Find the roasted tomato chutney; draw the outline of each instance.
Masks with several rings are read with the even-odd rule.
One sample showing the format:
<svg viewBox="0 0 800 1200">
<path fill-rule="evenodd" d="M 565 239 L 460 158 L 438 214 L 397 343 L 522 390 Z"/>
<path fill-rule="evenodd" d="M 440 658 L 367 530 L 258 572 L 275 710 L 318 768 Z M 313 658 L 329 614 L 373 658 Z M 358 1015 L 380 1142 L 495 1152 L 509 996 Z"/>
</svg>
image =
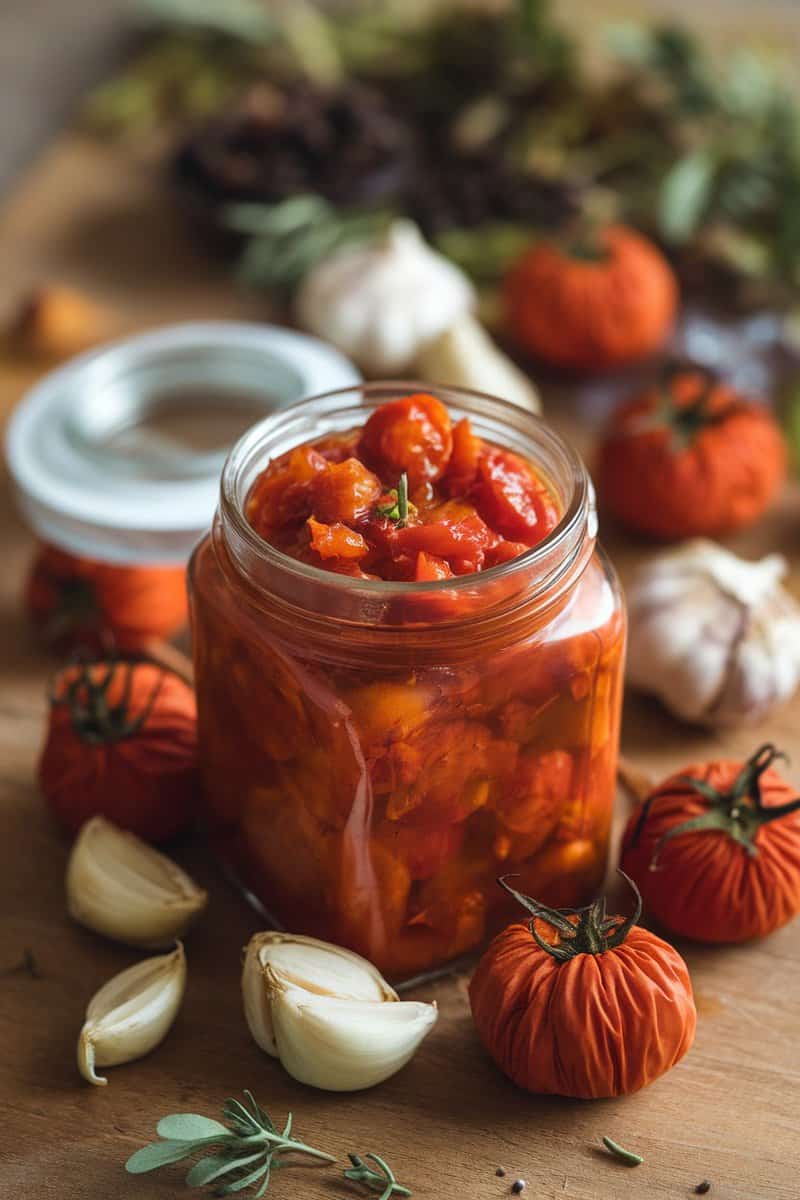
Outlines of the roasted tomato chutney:
<svg viewBox="0 0 800 1200">
<path fill-rule="evenodd" d="M 625 628 L 623 606 L 613 572 L 597 547 L 592 488 L 580 460 L 544 423 L 501 401 L 441 387 L 421 396 L 405 385 L 373 384 L 334 393 L 278 411 L 243 437 L 227 459 L 214 529 L 195 551 L 190 576 L 201 754 L 208 821 L 215 845 L 244 887 L 284 926 L 353 947 L 397 980 L 431 970 L 477 947 L 514 915 L 495 878 L 516 873 L 519 888 L 555 906 L 580 906 L 596 892 L 604 873 L 615 783 Z"/>
</svg>

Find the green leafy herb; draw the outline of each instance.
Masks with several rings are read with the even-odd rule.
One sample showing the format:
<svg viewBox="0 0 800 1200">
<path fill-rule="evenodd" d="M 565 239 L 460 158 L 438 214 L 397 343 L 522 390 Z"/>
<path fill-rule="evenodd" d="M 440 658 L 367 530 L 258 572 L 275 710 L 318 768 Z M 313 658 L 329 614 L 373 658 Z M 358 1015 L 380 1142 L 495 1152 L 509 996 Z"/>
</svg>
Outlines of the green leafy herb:
<svg viewBox="0 0 800 1200">
<path fill-rule="evenodd" d="M 368 239 L 378 235 L 389 227 L 391 216 L 387 212 L 353 213 L 339 212 L 322 197 L 312 194 L 300 194 L 273 205 L 246 203 L 229 206 L 224 222 L 231 229 L 246 236 L 248 240 L 239 262 L 238 275 L 247 285 L 290 290 L 321 259 L 348 242 Z"/>
<path fill-rule="evenodd" d="M 191 1187 L 201 1187 L 214 1182 L 216 1195 L 227 1196 L 257 1185 L 256 1198 L 263 1196 L 267 1189 L 272 1171 L 292 1164 L 286 1156 L 297 1154 L 326 1162 L 335 1162 L 334 1157 L 291 1138 L 292 1118 L 290 1113 L 282 1131 L 278 1130 L 267 1113 L 259 1106 L 250 1092 L 244 1090 L 245 1104 L 231 1098 L 226 1101 L 222 1112 L 227 1124 L 196 1114 L 175 1114 L 162 1118 L 157 1127 L 160 1139 L 135 1152 L 126 1163 L 126 1170 L 132 1174 L 143 1174 L 186 1159 L 205 1149 L 214 1148 L 216 1152 L 201 1158 L 193 1165 L 186 1177 L 186 1184 Z"/>
<path fill-rule="evenodd" d="M 162 25 L 208 31 L 235 39 L 262 45 L 272 40 L 276 33 L 276 22 L 271 16 L 267 5 L 258 0 L 226 0 L 224 5 L 215 0 L 138 0 L 138 6 L 143 19 Z"/>
<path fill-rule="evenodd" d="M 644 1160 L 643 1157 L 632 1151 L 626 1149 L 606 1135 L 602 1139 L 604 1145 L 609 1152 L 627 1166 L 632 1167 L 642 1164 Z"/>
<path fill-rule="evenodd" d="M 674 242 L 683 241 L 694 233 L 702 218 L 710 198 L 716 164 L 714 157 L 706 148 L 691 152 L 677 160 L 667 173 L 662 183 L 659 201 L 659 225 L 665 237 Z"/>
<path fill-rule="evenodd" d="M 391 1169 L 383 1159 L 373 1153 L 367 1153 L 364 1157 L 377 1165 L 377 1170 L 370 1167 L 358 1154 L 348 1154 L 352 1166 L 344 1171 L 345 1178 L 354 1182 L 363 1184 L 371 1190 L 381 1192 L 380 1200 L 388 1200 L 393 1195 L 410 1197 L 413 1193 L 407 1188 L 398 1183 Z"/>
<path fill-rule="evenodd" d="M 400 477 L 397 488 L 391 490 L 392 502 L 388 504 L 376 506 L 375 512 L 378 516 L 386 518 L 395 523 L 398 527 L 402 527 L 407 523 L 409 516 L 416 513 L 416 506 L 408 502 L 408 484 L 407 473 L 403 472 Z"/>
</svg>

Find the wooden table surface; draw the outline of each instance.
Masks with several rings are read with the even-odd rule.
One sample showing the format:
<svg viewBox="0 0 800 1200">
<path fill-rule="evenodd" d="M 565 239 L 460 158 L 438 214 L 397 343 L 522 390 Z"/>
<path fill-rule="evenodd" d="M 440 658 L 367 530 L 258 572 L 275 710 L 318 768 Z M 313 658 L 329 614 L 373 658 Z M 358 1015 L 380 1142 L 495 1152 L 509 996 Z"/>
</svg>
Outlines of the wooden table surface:
<svg viewBox="0 0 800 1200">
<path fill-rule="evenodd" d="M 3 569 L 0 581 L 0 1194 L 9 1200 L 157 1200 L 183 1191 L 180 1166 L 140 1180 L 125 1176 L 121 1165 L 132 1150 L 151 1138 L 159 1116 L 184 1109 L 216 1115 L 223 1099 L 249 1086 L 277 1119 L 291 1109 L 305 1139 L 338 1155 L 372 1150 L 388 1158 L 417 1197 L 505 1197 L 517 1175 L 528 1180 L 527 1197 L 581 1200 L 680 1200 L 704 1177 L 713 1182 L 712 1200 L 795 1200 L 800 1194 L 800 1147 L 798 1140 L 800 921 L 758 944 L 724 950 L 682 946 L 691 967 L 700 1018 L 695 1046 L 681 1065 L 646 1091 L 628 1099 L 592 1103 L 537 1099 L 517 1090 L 487 1061 L 471 1025 L 463 977 L 449 978 L 419 993 L 439 1001 L 441 1021 L 410 1067 L 382 1086 L 362 1095 L 332 1096 L 298 1086 L 252 1044 L 242 1018 L 238 977 L 241 948 L 259 924 L 198 845 L 185 847 L 179 857 L 212 893 L 207 917 L 188 938 L 189 985 L 184 1008 L 163 1047 L 140 1063 L 111 1070 L 107 1089 L 93 1089 L 78 1079 L 74 1048 L 86 1001 L 103 981 L 138 956 L 73 925 L 64 912 L 63 873 L 67 850 L 44 811 L 34 780 L 45 715 L 44 685 L 52 664 L 36 649 L 20 611 L 20 589 L 32 541 L 14 515 L 5 483 L 0 506 Z M 32 281 L 57 278 L 87 287 L 118 310 L 120 329 L 137 329 L 180 317 L 260 316 L 265 303 L 231 288 L 221 262 L 199 252 L 147 166 L 68 136 L 46 154 L 12 197 L 0 221 L 3 303 L 9 307 Z M 681 728 L 648 703 L 629 700 L 624 723 L 624 748 L 638 765 L 659 774 L 705 754 L 745 754 L 758 738 L 768 737 L 795 752 L 794 780 L 800 784 L 800 700 L 756 733 L 712 738 Z M 789 492 L 781 509 L 738 545 L 751 552 L 781 549 L 800 561 L 797 494 Z M 318 1198 L 348 1195 L 334 1173 L 299 1170 L 274 1179 L 270 1194 Z M 6 359 L 0 362 L 0 402 L 7 413 L 34 375 L 32 369 Z M 618 1164 L 597 1148 L 604 1133 L 641 1152 L 646 1163 L 632 1171 Z M 624 570 L 638 555 L 636 548 L 617 538 L 610 548 Z M 28 949 L 34 954 L 40 978 L 14 968 Z M 550 418 L 574 428 L 568 413 L 551 403 Z"/>
</svg>

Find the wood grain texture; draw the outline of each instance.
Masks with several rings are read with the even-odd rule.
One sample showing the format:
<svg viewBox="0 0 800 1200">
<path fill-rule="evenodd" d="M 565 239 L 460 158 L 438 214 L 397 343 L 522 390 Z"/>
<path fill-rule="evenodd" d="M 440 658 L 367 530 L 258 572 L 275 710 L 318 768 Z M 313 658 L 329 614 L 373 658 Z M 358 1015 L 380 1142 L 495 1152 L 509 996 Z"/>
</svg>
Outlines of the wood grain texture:
<svg viewBox="0 0 800 1200">
<path fill-rule="evenodd" d="M 15 1200 L 157 1200 L 182 1193 L 180 1166 L 143 1179 L 126 1178 L 121 1165 L 131 1151 L 152 1137 L 157 1116 L 186 1109 L 216 1115 L 223 1099 L 248 1085 L 277 1118 L 292 1110 L 303 1137 L 343 1158 L 349 1150 L 382 1153 L 419 1198 L 463 1197 L 486 1200 L 508 1196 L 512 1180 L 522 1176 L 535 1200 L 680 1200 L 704 1177 L 713 1181 L 712 1200 L 797 1200 L 800 1169 L 796 1104 L 800 1079 L 800 921 L 757 945 L 719 950 L 685 946 L 701 1014 L 696 1044 L 684 1062 L 649 1090 L 624 1100 L 589 1103 L 538 1099 L 518 1091 L 490 1065 L 472 1029 L 463 977 L 446 979 L 420 993 L 438 1000 L 442 1020 L 411 1066 L 384 1085 L 361 1096 L 325 1096 L 294 1083 L 252 1044 L 242 1019 L 238 977 L 240 952 L 258 921 L 220 877 L 201 845 L 182 846 L 177 856 L 212 893 L 208 916 L 188 938 L 189 986 L 184 1009 L 163 1047 L 140 1063 L 111 1070 L 107 1089 L 91 1089 L 77 1077 L 74 1046 L 87 999 L 109 975 L 136 960 L 136 955 L 77 928 L 65 915 L 63 877 L 67 851 L 44 812 L 33 780 L 45 713 L 44 684 L 52 664 L 36 649 L 20 613 L 20 589 L 32 540 L 16 519 L 5 483 L 0 503 L 3 570 L 0 576 L 0 970 L 0 1196 Z M 221 260 L 198 251 L 178 214 L 161 196 L 148 166 L 68 137 L 47 154 L 13 197 L 0 226 L 5 304 L 38 278 L 57 278 L 89 288 L 117 309 L 120 329 L 135 329 L 178 318 L 264 315 L 264 301 L 232 290 Z M 710 737 L 679 727 L 650 703 L 630 699 L 625 715 L 624 748 L 638 766 L 660 774 L 704 755 L 747 752 L 756 736 Z M 749 551 L 789 550 L 800 567 L 798 496 L 790 491 L 781 510 L 738 544 Z M 300 1169 L 275 1177 L 269 1194 L 314 1200 L 350 1194 L 331 1172 Z M 794 780 L 800 784 L 799 700 L 760 732 L 795 752 Z M 33 370 L 5 359 L 0 365 L 0 403 L 6 413 L 33 378 Z M 644 1155 L 645 1164 L 632 1170 L 616 1163 L 598 1147 L 604 1133 Z M 635 545 L 613 536 L 611 553 L 625 571 L 641 554 Z M 574 432 L 575 414 L 548 394 L 550 418 Z M 28 948 L 34 953 L 42 978 L 10 970 Z"/>
</svg>

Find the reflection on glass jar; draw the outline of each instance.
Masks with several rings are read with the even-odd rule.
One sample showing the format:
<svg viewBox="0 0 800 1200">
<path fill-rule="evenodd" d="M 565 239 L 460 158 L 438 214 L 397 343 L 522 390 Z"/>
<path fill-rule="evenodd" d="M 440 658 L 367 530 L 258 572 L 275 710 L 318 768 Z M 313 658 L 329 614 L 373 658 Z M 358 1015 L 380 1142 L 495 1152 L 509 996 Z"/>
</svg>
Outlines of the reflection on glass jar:
<svg viewBox="0 0 800 1200">
<path fill-rule="evenodd" d="M 243 437 L 227 462 L 214 530 L 193 555 L 191 582 L 201 752 L 209 823 L 216 847 L 243 883 L 284 926 L 354 947 L 396 980 L 433 969 L 477 947 L 516 914 L 495 878 L 514 873 L 519 888 L 552 904 L 577 907 L 589 898 L 603 879 L 615 784 L 625 622 L 615 575 L 595 544 L 593 496 L 584 468 L 572 451 L 542 422 L 500 401 L 443 388 L 434 390 L 455 418 L 469 415 L 476 433 L 527 458 L 558 500 L 561 517 L 556 529 L 534 549 L 482 573 L 425 583 L 382 582 L 334 574 L 288 557 L 258 537 L 242 515 L 252 483 L 269 459 L 302 442 L 363 424 L 370 411 L 405 389 L 376 383 L 331 394 L 276 413 Z"/>
</svg>

